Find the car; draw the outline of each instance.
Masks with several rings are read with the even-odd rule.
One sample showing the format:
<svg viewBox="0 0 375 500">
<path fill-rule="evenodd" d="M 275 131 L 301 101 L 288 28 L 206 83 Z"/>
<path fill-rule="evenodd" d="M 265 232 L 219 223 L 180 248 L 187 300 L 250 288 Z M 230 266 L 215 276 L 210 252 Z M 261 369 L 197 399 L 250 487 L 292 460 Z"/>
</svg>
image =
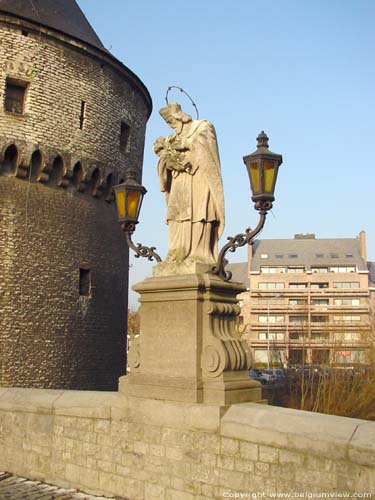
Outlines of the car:
<svg viewBox="0 0 375 500">
<path fill-rule="evenodd" d="M 266 384 L 267 380 L 263 375 L 262 371 L 260 370 L 254 369 L 250 369 L 249 372 L 249 376 L 255 380 L 259 381 L 262 385 Z"/>
</svg>

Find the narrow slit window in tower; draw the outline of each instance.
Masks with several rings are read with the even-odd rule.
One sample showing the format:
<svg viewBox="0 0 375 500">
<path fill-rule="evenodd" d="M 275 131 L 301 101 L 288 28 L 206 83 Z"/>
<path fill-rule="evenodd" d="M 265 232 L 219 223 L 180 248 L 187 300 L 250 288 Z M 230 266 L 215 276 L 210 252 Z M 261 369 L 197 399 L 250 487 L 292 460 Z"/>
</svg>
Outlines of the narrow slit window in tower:
<svg viewBox="0 0 375 500">
<path fill-rule="evenodd" d="M 80 127 L 81 131 L 84 127 L 84 124 L 86 116 L 86 102 L 82 100 L 81 103 L 80 120 Z"/>
<path fill-rule="evenodd" d="M 91 270 L 87 269 L 80 268 L 79 289 L 79 295 L 84 296 L 88 296 L 90 295 L 91 287 Z"/>
<path fill-rule="evenodd" d="M 127 123 L 123 122 L 121 122 L 120 139 L 120 148 L 123 153 L 126 153 L 127 151 L 128 144 L 130 135 L 130 127 Z"/>
</svg>

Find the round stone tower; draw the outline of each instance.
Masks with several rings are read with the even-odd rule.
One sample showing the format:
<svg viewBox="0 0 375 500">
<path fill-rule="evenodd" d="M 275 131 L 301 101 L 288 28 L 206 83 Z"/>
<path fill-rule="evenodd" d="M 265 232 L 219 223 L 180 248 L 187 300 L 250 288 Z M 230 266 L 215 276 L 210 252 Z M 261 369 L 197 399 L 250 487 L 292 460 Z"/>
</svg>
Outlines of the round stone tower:
<svg viewBox="0 0 375 500">
<path fill-rule="evenodd" d="M 0 0 L 0 385 L 5 386 L 99 390 L 116 390 L 119 376 L 125 373 L 127 293 L 128 289 L 128 256 L 124 239 L 117 222 L 112 187 L 121 181 L 128 169 L 136 170 L 141 181 L 145 128 L 152 106 L 150 95 L 140 79 L 106 50 L 74 0 Z"/>
</svg>

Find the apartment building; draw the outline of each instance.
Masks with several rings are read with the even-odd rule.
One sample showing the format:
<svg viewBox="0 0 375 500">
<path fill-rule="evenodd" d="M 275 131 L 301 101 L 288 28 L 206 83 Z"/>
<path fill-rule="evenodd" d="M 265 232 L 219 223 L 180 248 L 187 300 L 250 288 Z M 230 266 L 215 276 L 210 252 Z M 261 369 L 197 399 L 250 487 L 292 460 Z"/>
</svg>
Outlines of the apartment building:
<svg viewBox="0 0 375 500">
<path fill-rule="evenodd" d="M 253 354 L 254 362 L 263 365 L 276 361 L 288 366 L 295 366 L 303 363 L 360 364 L 368 362 L 369 343 L 374 336 L 375 263 L 367 263 L 365 234 L 363 230 L 357 238 L 329 239 L 317 239 L 314 234 L 296 234 L 293 239 L 281 239 L 257 240 L 249 250 L 248 262 L 230 265 L 234 281 L 240 281 L 246 284 L 248 291 L 240 295 L 242 310 L 240 321 L 246 329 L 246 336 Z"/>
</svg>

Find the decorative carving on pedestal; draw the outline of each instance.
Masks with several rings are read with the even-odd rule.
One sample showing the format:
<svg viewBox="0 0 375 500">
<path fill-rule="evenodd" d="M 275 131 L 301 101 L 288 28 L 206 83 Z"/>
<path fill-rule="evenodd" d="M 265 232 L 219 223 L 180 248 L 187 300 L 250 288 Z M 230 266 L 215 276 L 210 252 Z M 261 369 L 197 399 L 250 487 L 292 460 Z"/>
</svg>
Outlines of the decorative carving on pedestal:
<svg viewBox="0 0 375 500">
<path fill-rule="evenodd" d="M 250 352 L 245 341 L 238 336 L 238 327 L 237 322 L 240 311 L 240 307 L 234 304 L 216 303 L 209 306 L 208 313 L 210 316 L 210 330 L 213 337 L 204 348 L 202 360 L 202 368 L 205 374 L 209 377 L 217 377 L 227 370 L 235 371 L 248 370 L 251 365 L 251 357 Z"/>
<path fill-rule="evenodd" d="M 129 371 L 132 372 L 138 372 L 140 369 L 140 335 L 136 335 L 138 336 L 131 336 L 129 339 L 129 348 L 127 356 L 128 366 Z"/>
</svg>

